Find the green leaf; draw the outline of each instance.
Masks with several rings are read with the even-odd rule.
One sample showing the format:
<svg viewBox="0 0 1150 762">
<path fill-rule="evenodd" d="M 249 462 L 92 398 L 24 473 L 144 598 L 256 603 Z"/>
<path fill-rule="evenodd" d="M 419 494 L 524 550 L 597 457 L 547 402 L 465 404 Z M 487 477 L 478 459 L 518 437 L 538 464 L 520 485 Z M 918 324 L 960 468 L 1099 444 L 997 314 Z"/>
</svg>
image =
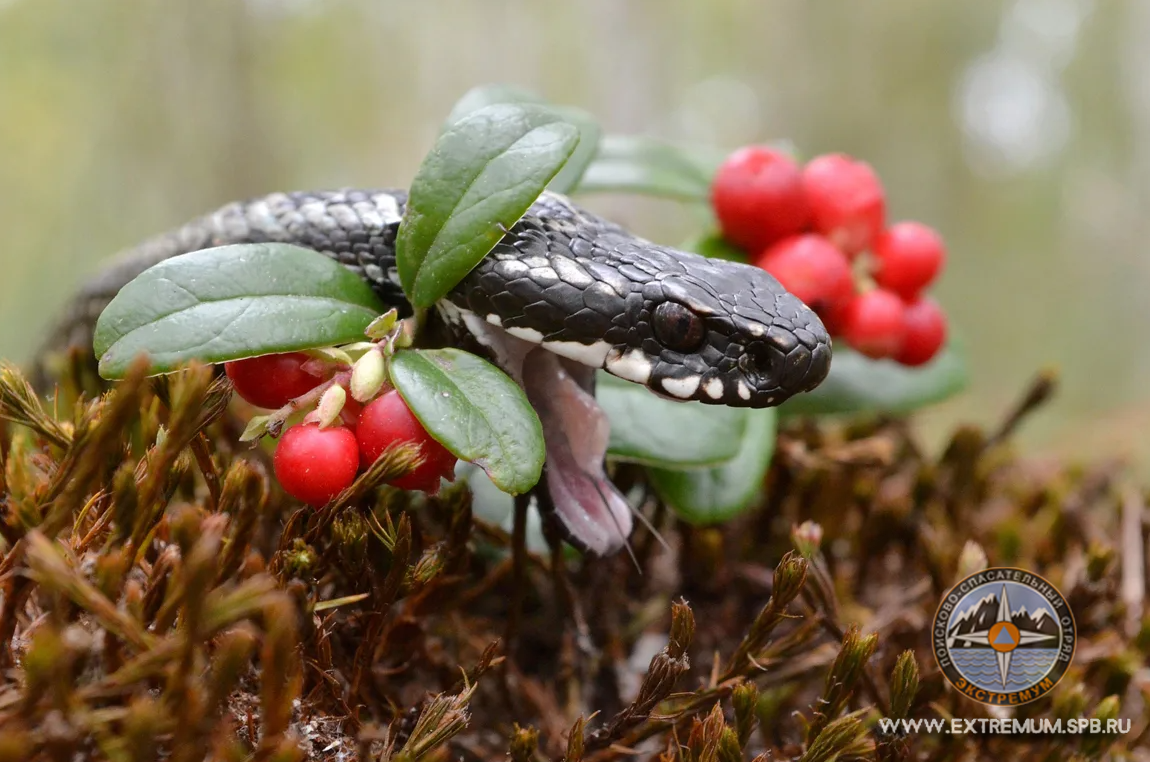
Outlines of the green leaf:
<svg viewBox="0 0 1150 762">
<path fill-rule="evenodd" d="M 783 416 L 855 413 L 905 413 L 946 399 L 962 391 L 969 381 L 965 353 L 960 341 L 953 339 L 937 357 L 925 366 L 914 368 L 903 366 L 888 360 L 872 360 L 846 347 L 834 347 L 830 372 L 826 380 L 812 391 L 791 398 L 778 409 Z"/>
<path fill-rule="evenodd" d="M 722 158 L 719 154 L 694 151 L 648 137 L 607 135 L 600 140 L 597 153 L 574 192 L 580 193 L 609 192 L 635 193 L 665 197 L 688 201 L 705 202 L 709 200 L 711 180 Z"/>
<path fill-rule="evenodd" d="M 468 114 L 490 105 L 511 103 L 532 104 L 548 107 L 579 129 L 579 143 L 565 165 L 547 186 L 549 190 L 559 193 L 567 193 L 578 184 L 587 167 L 596 156 L 601 133 L 599 125 L 591 115 L 578 108 L 549 104 L 543 97 L 532 91 L 512 85 L 502 84 L 493 84 L 473 87 L 456 103 L 444 126 L 445 130 Z"/>
<path fill-rule="evenodd" d="M 609 418 L 611 429 L 607 454 L 609 458 L 667 468 L 715 466 L 736 456 L 747 420 L 740 409 L 706 405 L 696 402 L 678 402 L 658 397 L 643 386 L 601 372 L 597 374 L 596 398 Z"/>
<path fill-rule="evenodd" d="M 657 494 L 684 520 L 697 524 L 717 523 L 736 516 L 751 506 L 759 495 L 774 452 L 776 429 L 776 411 L 771 408 L 745 411 L 746 425 L 737 456 L 718 467 L 687 470 L 649 469 L 649 478 Z"/>
<path fill-rule="evenodd" d="M 571 193 L 580 183 L 587 169 L 595 158 L 601 135 L 601 127 L 590 114 L 578 108 L 566 106 L 552 108 L 570 123 L 576 126 L 579 132 L 579 142 L 567 162 L 547 186 L 548 190 L 564 194 Z"/>
<path fill-rule="evenodd" d="M 729 242 L 717 232 L 712 232 L 698 236 L 681 246 L 684 250 L 696 253 L 706 257 L 736 262 L 746 264 L 748 260 L 747 253 Z"/>
<path fill-rule="evenodd" d="M 460 459 L 479 465 L 500 489 L 511 494 L 520 494 L 534 486 L 539 480 L 545 455 L 541 423 L 521 388 L 497 367 L 474 355 L 457 349 L 446 348 L 434 350 L 402 350 L 396 353 L 388 365 L 391 382 L 429 433 Z"/>
<path fill-rule="evenodd" d="M 474 87 L 466 92 L 454 105 L 443 126 L 444 132 L 465 117 L 485 107 L 500 104 L 534 104 L 544 106 L 549 105 L 543 97 L 528 89 L 508 84 L 488 84 Z"/>
<path fill-rule="evenodd" d="M 494 247 L 508 229 L 523 215 L 572 154 L 578 142 L 578 129 L 549 108 L 530 104 L 495 104 L 471 113 L 447 129 L 423 162 L 412 184 L 407 206 L 397 237 L 397 265 L 403 289 L 415 307 L 428 308 L 445 295 Z"/>
<path fill-rule="evenodd" d="M 279 242 L 224 246 L 180 255 L 154 265 L 123 287 L 97 320 L 93 344 L 103 378 L 121 378 L 137 355 L 146 354 L 151 358 L 153 375 L 172 371 L 190 359 L 209 363 L 338 344 L 363 338 L 365 328 L 385 309 L 367 282 L 323 253 Z"/>
</svg>

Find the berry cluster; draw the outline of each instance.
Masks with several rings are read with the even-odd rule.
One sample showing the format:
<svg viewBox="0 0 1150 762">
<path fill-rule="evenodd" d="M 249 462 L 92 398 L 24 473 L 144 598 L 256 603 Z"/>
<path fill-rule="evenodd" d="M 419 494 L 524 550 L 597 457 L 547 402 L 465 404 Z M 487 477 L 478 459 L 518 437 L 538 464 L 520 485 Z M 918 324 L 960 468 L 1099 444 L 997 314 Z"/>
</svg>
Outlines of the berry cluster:
<svg viewBox="0 0 1150 762">
<path fill-rule="evenodd" d="M 413 471 L 389 483 L 396 487 L 436 494 L 443 478 L 452 479 L 457 458 L 426 432 L 397 391 L 382 385 L 382 364 L 378 349 L 372 347 L 354 366 L 317 360 L 304 353 L 273 354 L 225 363 L 225 370 L 239 396 L 256 407 L 281 410 L 281 418 L 314 404 L 315 408 L 300 423 L 285 429 L 276 447 L 273 464 L 276 478 L 288 494 L 312 506 L 323 506 L 351 484 L 361 470 L 369 467 L 393 444 L 416 443 L 423 460 Z M 376 380 L 361 384 L 355 374 L 358 369 L 374 365 Z"/>
<path fill-rule="evenodd" d="M 918 222 L 903 222 L 887 227 L 885 193 L 871 166 L 842 154 L 821 155 L 801 167 L 785 153 L 765 146 L 747 146 L 731 154 L 720 167 L 712 183 L 712 203 L 725 239 L 749 253 L 753 263 L 771 273 L 780 283 L 818 313 L 832 336 L 843 338 L 851 347 L 873 359 L 889 358 L 908 366 L 923 365 L 934 357 L 945 342 L 948 321 L 938 304 L 923 293 L 943 268 L 946 248 L 936 231 Z"/>
</svg>

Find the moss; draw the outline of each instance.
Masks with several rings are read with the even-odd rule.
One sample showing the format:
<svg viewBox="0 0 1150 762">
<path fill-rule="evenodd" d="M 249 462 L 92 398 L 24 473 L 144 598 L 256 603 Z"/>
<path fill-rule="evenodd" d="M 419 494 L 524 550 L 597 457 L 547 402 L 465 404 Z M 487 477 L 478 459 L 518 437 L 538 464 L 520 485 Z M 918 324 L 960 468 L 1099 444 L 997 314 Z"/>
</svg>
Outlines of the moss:
<svg viewBox="0 0 1150 762">
<path fill-rule="evenodd" d="M 244 424 L 228 409 L 228 385 L 201 367 L 158 382 L 136 373 L 106 396 L 90 400 L 66 388 L 55 406 L 40 403 L 15 369 L 0 368 L 0 482 L 0 656 L 6 669 L 0 692 L 0 759 L 299 759 L 623 761 L 636 751 L 671 762 L 733 762 L 758 759 L 1071 759 L 1121 753 L 1148 724 L 1138 667 L 1148 640 L 1138 601 L 1123 598 L 1121 518 L 1134 492 L 1114 464 L 1035 465 L 1011 453 L 1008 439 L 1037 396 L 1032 393 L 994 434 L 963 426 L 938 460 L 924 455 L 901 421 L 801 424 L 783 432 L 762 507 L 728 525 L 700 528 L 677 525 L 665 510 L 652 514 L 666 548 L 638 529 L 635 558 L 574 559 L 557 546 L 551 557 L 528 554 L 518 566 L 507 555 L 513 537 L 472 517 L 465 488 L 421 501 L 379 485 L 410 462 L 413 453 L 397 451 L 322 511 L 298 507 L 269 479 L 265 452 L 239 443 Z M 963 574 L 1006 560 L 1045 575 L 1072 601 L 1080 629 L 1074 668 L 1052 694 L 1017 711 L 1020 717 L 1132 717 L 1134 729 L 1128 736 L 884 736 L 878 717 L 942 718 L 986 716 L 986 709 L 947 687 L 931 655 L 930 622 L 942 593 Z"/>
</svg>

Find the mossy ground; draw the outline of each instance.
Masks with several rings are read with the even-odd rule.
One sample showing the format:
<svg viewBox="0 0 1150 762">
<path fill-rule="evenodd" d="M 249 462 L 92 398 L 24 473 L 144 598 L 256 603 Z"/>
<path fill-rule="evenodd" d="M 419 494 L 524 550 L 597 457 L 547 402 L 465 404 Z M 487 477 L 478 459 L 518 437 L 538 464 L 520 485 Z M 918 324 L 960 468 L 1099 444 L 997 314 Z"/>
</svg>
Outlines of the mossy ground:
<svg viewBox="0 0 1150 762">
<path fill-rule="evenodd" d="M 938 459 L 923 454 L 900 420 L 785 426 L 761 506 L 739 520 L 709 528 L 683 526 L 653 502 L 645 509 L 663 541 L 643 527 L 633 537 L 634 557 L 574 560 L 562 552 L 513 560 L 513 537 L 472 517 L 467 489 L 457 487 L 429 500 L 371 486 L 403 466 L 410 453 L 394 452 L 331 507 L 299 509 L 271 481 L 264 452 L 238 443 L 243 424 L 228 407 L 228 385 L 201 368 L 156 383 L 135 374 L 108 396 L 73 404 L 80 376 L 68 379 L 54 409 L 42 407 L 14 369 L 0 371 L 0 549 L 0 760 L 298 759 L 515 760 L 718 762 L 759 759 L 845 760 L 1150 759 L 1150 629 L 1144 612 L 1146 525 L 1145 491 L 1115 463 L 1060 464 L 1021 461 L 1008 443 L 1015 426 L 1049 391 L 1042 381 L 998 430 L 960 429 Z M 942 594 L 961 577 L 988 564 L 1018 566 L 1043 574 L 1068 597 L 1077 618 L 1079 641 L 1073 667 L 1051 695 L 1009 713 L 1018 717 L 1123 717 L 1134 726 L 1123 736 L 882 735 L 878 717 L 959 718 L 1005 716 L 948 688 L 931 653 L 930 624 Z M 639 475 L 621 468 L 616 478 L 634 482 Z"/>
</svg>

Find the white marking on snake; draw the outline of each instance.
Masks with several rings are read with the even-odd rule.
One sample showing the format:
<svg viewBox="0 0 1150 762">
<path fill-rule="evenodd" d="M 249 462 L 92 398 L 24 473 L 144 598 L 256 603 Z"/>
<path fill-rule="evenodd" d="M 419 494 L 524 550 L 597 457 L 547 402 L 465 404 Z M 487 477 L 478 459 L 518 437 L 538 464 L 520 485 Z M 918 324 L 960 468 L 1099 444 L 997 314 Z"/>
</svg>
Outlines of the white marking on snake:
<svg viewBox="0 0 1150 762">
<path fill-rule="evenodd" d="M 565 282 L 578 288 L 584 288 L 589 286 L 596 281 L 580 266 L 572 260 L 563 258 L 555 258 L 551 263 L 561 279 Z"/>
<path fill-rule="evenodd" d="M 749 400 L 751 397 L 751 391 L 747 385 L 743 380 L 739 380 L 737 388 L 738 396 L 744 400 Z"/>
<path fill-rule="evenodd" d="M 549 266 L 550 262 L 547 258 L 540 256 L 531 256 L 518 260 L 523 264 L 529 268 L 540 268 Z"/>
<path fill-rule="evenodd" d="M 502 320 L 500 316 L 496 314 L 488 314 L 485 319 L 488 323 L 495 326 L 502 326 Z"/>
<path fill-rule="evenodd" d="M 711 378 L 703 384 L 703 388 L 708 397 L 715 400 L 721 399 L 724 390 L 722 381 L 718 378 Z"/>
<path fill-rule="evenodd" d="M 681 379 L 667 378 L 662 379 L 661 384 L 664 389 L 672 395 L 681 399 L 687 399 L 694 395 L 700 384 L 700 376 L 694 375 L 689 377 Z"/>
<path fill-rule="evenodd" d="M 543 340 L 543 334 L 534 329 L 519 327 L 507 327 L 505 330 L 513 336 L 535 344 L 540 344 Z"/>
<path fill-rule="evenodd" d="M 306 202 L 300 205 L 299 210 L 307 222 L 317 228 L 326 232 L 335 229 L 337 226 L 335 219 L 330 216 L 327 211 L 327 203 L 323 200 L 315 199 Z"/>
<path fill-rule="evenodd" d="M 376 207 L 379 214 L 383 217 L 385 226 L 402 220 L 402 215 L 399 213 L 398 204 L 394 196 L 386 193 L 372 195 L 372 200 Z"/>
<path fill-rule="evenodd" d="M 614 375 L 627 380 L 645 384 L 648 380 L 652 371 L 652 364 L 640 350 L 632 349 L 624 353 L 620 353 L 615 350 L 610 351 L 606 360 L 606 369 Z"/>
<path fill-rule="evenodd" d="M 558 282 L 559 278 L 555 270 L 550 267 L 537 267 L 530 270 L 530 277 L 538 283 L 545 283 L 548 285 Z"/>
<path fill-rule="evenodd" d="M 253 221 L 255 227 L 261 230 L 266 230 L 274 221 L 274 216 L 268 203 L 264 200 L 259 200 L 252 203 L 248 206 L 247 217 Z"/>
<path fill-rule="evenodd" d="M 446 321 L 451 324 L 456 325 L 462 323 L 466 323 L 466 316 L 473 314 L 460 309 L 456 305 L 445 299 L 437 303 L 437 309 Z"/>
<path fill-rule="evenodd" d="M 590 345 L 567 341 L 544 341 L 541 346 L 559 355 L 591 367 L 602 368 L 612 347 L 613 346 L 604 341 L 597 341 Z"/>
<path fill-rule="evenodd" d="M 345 203 L 329 204 L 327 208 L 329 214 L 339 225 L 345 229 L 349 229 L 360 222 L 359 215 L 349 206 Z"/>
<path fill-rule="evenodd" d="M 362 222 L 365 228 L 372 230 L 379 230 L 386 226 L 375 205 L 367 201 L 358 201 L 351 205 L 351 207 Z"/>
<path fill-rule="evenodd" d="M 518 260 L 501 260 L 496 267 L 497 272 L 510 277 L 519 277 L 527 273 L 529 269 L 527 265 Z"/>
</svg>

